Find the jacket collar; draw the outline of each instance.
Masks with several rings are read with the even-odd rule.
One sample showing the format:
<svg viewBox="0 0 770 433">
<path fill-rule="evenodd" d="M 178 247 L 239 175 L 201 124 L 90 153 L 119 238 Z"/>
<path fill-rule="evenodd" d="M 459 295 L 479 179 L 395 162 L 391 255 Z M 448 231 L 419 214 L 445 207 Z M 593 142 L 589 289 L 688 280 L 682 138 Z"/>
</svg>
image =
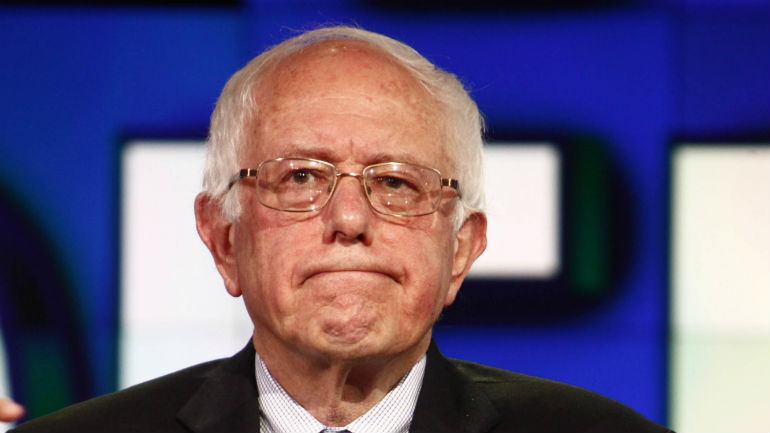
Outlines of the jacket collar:
<svg viewBox="0 0 770 433">
<path fill-rule="evenodd" d="M 489 399 L 467 376 L 462 373 L 446 358 L 440 352 L 435 341 L 431 341 L 427 354 L 427 362 L 424 380 L 410 429 L 412 433 L 425 432 L 487 432 L 500 422 L 500 416 Z"/>
<path fill-rule="evenodd" d="M 209 373 L 207 378 L 196 392 L 177 414 L 177 419 L 190 430 L 197 433 L 229 431 L 234 432 L 258 432 L 260 414 L 254 368 L 255 354 L 253 344 L 250 340 L 246 347 L 232 357 L 221 363 Z M 435 342 L 431 341 L 427 354 L 426 372 L 409 432 L 487 432 L 500 421 L 500 416 L 486 395 L 478 389 L 474 383 L 441 354 Z"/>
<path fill-rule="evenodd" d="M 214 432 L 259 432 L 259 412 L 258 395 L 255 379 L 254 364 L 255 351 L 250 340 L 246 347 L 232 357 L 224 361 L 211 371 L 204 382 L 177 414 L 177 419 L 190 430 L 197 433 Z"/>
</svg>

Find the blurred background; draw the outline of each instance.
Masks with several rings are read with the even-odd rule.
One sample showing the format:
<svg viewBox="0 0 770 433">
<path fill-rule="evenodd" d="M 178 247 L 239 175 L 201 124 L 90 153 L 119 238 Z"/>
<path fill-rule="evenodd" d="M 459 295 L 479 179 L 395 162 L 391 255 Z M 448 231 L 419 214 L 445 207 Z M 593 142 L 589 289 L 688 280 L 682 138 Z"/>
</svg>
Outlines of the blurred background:
<svg viewBox="0 0 770 433">
<path fill-rule="evenodd" d="M 232 355 L 248 341 L 248 324 L 238 300 L 229 300 L 195 231 L 191 211 L 211 109 L 228 77 L 261 51 L 301 30 L 331 23 L 358 25 L 408 43 L 438 65 L 458 75 L 479 104 L 488 125 L 489 154 L 501 164 L 487 167 L 495 245 L 487 255 L 504 259 L 479 265 L 437 327 L 435 336 L 445 354 L 571 383 L 605 394 L 678 431 L 768 431 L 770 423 L 770 93 L 770 0 L 546 1 L 243 1 L 219 2 L 73 2 L 3 2 L 0 6 L 0 392 L 26 404 L 31 417 L 198 361 Z"/>
</svg>

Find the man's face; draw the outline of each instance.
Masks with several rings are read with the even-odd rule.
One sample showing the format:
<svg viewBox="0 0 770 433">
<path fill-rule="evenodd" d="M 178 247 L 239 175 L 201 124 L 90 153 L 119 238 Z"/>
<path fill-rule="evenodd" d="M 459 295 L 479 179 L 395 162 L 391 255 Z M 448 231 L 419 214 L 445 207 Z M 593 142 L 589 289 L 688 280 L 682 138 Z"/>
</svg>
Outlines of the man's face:
<svg viewBox="0 0 770 433">
<path fill-rule="evenodd" d="M 255 326 L 254 342 L 260 352 L 290 351 L 312 357 L 371 358 L 424 351 L 430 339 L 430 329 L 444 306 L 451 304 L 467 269 L 466 260 L 455 261 L 456 236 L 453 230 L 453 214 L 459 202 L 447 187 L 438 213 L 416 217 L 396 217 L 377 214 L 369 205 L 357 178 L 342 176 L 329 203 L 320 211 L 293 213 L 268 208 L 258 203 L 253 179 L 242 180 L 236 190 L 244 211 L 229 229 L 232 260 L 220 268 L 231 294 L 242 295 Z M 414 79 L 383 56 L 357 41 L 326 41 L 285 59 L 258 87 L 259 114 L 248 127 L 250 140 L 241 159 L 242 167 L 256 167 L 261 161 L 281 157 L 305 157 L 325 160 L 336 165 L 341 172 L 361 172 L 366 165 L 389 161 L 410 162 L 439 169 L 445 178 L 457 175 L 447 156 L 441 118 L 434 103 Z"/>
</svg>

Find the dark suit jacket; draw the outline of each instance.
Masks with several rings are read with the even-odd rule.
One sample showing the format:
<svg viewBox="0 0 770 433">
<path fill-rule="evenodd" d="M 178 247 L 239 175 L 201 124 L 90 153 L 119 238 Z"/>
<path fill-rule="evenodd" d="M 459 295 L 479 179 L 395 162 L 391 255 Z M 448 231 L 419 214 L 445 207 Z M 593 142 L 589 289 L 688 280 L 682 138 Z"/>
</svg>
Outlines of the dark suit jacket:
<svg viewBox="0 0 770 433">
<path fill-rule="evenodd" d="M 424 380 L 410 429 L 415 432 L 667 432 L 665 428 L 648 420 L 628 407 L 592 392 L 565 384 L 443 357 L 433 342 L 429 348 Z M 204 363 L 118 392 L 95 398 L 30 421 L 17 427 L 16 432 L 70 431 L 75 432 L 259 432 L 259 404 L 254 369 L 254 349 L 250 343 L 232 358 Z"/>
</svg>

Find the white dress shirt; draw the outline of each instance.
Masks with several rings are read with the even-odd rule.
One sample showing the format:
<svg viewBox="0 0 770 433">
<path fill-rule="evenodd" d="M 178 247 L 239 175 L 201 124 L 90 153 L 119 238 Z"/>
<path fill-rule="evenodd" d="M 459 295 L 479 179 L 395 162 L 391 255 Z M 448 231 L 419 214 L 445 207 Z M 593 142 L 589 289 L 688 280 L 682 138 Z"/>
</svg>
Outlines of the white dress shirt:
<svg viewBox="0 0 770 433">
<path fill-rule="evenodd" d="M 261 414 L 260 419 L 260 433 L 310 433 L 333 432 L 370 433 L 407 433 L 410 425 L 424 376 L 426 361 L 425 354 L 382 400 L 364 414 L 346 426 L 326 426 L 317 420 L 304 408 L 296 402 L 272 376 L 258 354 L 255 355 L 255 368 Z"/>
</svg>

